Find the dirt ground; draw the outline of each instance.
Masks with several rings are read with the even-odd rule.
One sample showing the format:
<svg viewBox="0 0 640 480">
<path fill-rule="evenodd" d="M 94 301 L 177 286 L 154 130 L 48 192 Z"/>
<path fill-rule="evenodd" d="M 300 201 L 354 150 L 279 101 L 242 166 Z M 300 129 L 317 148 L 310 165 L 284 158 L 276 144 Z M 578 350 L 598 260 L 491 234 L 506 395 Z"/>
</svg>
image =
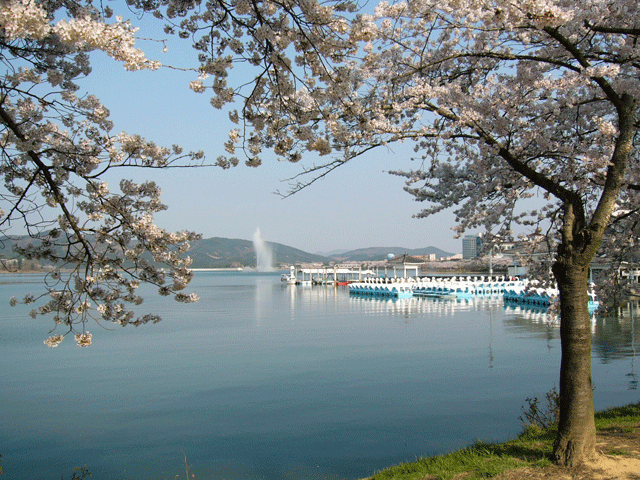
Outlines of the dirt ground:
<svg viewBox="0 0 640 480">
<path fill-rule="evenodd" d="M 624 429 L 613 428 L 602 432 L 598 432 L 596 448 L 597 453 L 595 458 L 578 467 L 572 468 L 553 466 L 542 468 L 527 468 L 509 471 L 495 478 L 495 480 L 606 480 L 640 480 L 640 424 Z"/>
</svg>

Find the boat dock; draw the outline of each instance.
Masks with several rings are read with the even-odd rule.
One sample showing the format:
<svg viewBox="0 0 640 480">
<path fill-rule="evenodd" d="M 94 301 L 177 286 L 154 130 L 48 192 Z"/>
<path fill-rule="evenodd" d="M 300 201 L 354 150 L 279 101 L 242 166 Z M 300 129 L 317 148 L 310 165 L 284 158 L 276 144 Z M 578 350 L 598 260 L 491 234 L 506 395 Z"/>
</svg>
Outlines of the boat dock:
<svg viewBox="0 0 640 480">
<path fill-rule="evenodd" d="M 350 293 L 362 295 L 377 296 L 405 297 L 416 296 L 444 298 L 469 298 L 477 296 L 503 295 L 504 293 L 521 285 L 521 281 L 516 279 L 484 277 L 453 277 L 391 278 L 393 279 L 376 278 L 366 279 L 361 282 L 349 284 Z"/>
<path fill-rule="evenodd" d="M 419 273 L 420 264 L 406 264 L 381 268 L 376 266 L 375 269 L 363 269 L 361 265 L 353 265 L 346 264 L 332 266 L 305 268 L 297 268 L 291 265 L 289 274 L 283 274 L 281 280 L 289 284 L 308 285 L 334 284 L 345 285 L 374 278 L 398 279 L 398 281 L 410 278 L 412 273 L 417 277 Z M 398 275 L 402 272 L 402 276 Z"/>
<path fill-rule="evenodd" d="M 289 284 L 306 285 L 348 285 L 350 294 L 367 297 L 394 298 L 426 297 L 466 299 L 497 296 L 501 297 L 505 303 L 546 309 L 557 302 L 559 293 L 556 288 L 535 288 L 535 284 L 517 277 L 499 276 L 419 276 L 419 265 L 404 264 L 392 268 L 393 276 L 389 276 L 388 267 L 383 269 L 385 275 L 381 275 L 381 269 L 364 269 L 359 265 L 337 265 L 328 267 L 300 268 L 290 267 L 290 274 L 282 274 L 282 281 Z M 588 306 L 590 313 L 598 308 L 599 302 L 590 288 Z M 403 277 L 397 276 L 398 268 L 404 273 Z M 415 271 L 415 276 L 408 275 L 411 270 Z"/>
</svg>

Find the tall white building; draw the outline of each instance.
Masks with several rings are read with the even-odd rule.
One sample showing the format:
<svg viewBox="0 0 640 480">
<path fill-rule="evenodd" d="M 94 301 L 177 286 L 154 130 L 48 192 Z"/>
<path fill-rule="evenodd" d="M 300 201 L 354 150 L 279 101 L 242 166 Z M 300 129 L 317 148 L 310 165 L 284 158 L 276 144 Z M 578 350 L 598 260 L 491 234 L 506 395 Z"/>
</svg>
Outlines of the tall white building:
<svg viewBox="0 0 640 480">
<path fill-rule="evenodd" d="M 481 237 L 476 235 L 468 235 L 463 238 L 463 259 L 469 259 L 479 257 L 482 243 Z"/>
</svg>

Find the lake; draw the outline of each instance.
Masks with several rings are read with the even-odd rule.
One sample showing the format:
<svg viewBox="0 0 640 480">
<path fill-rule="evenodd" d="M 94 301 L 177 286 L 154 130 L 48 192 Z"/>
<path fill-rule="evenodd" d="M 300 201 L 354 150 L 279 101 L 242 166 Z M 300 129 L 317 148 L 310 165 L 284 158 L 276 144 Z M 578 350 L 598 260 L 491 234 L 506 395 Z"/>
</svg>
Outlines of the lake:
<svg viewBox="0 0 640 480">
<path fill-rule="evenodd" d="M 187 306 L 154 295 L 150 288 L 142 311 L 162 314 L 163 322 L 136 328 L 90 325 L 94 345 L 80 349 L 70 337 L 54 349 L 42 345 L 53 323 L 47 319 L 30 319 L 27 306 L 9 307 L 9 298 L 38 290 L 39 275 L 0 275 L 0 357 L 3 369 L 0 379 L 0 452 L 4 477 L 13 480 L 70 478 L 74 467 L 86 465 L 96 479 L 173 479 L 185 475 L 184 455 L 196 479 L 317 480 L 361 478 L 399 462 L 463 447 L 477 440 L 501 441 L 517 435 L 523 426 L 518 419 L 527 397 L 541 397 L 558 383 L 560 355 L 559 327 L 546 325 L 544 314 L 505 308 L 500 298 L 480 298 L 470 301 L 413 298 L 394 301 L 350 296 L 346 287 L 281 285 L 279 274 L 247 272 L 198 272 L 188 291 L 198 292 L 202 301 Z M 633 310 L 626 310 L 619 319 L 597 318 L 593 326 L 593 360 L 594 400 L 597 409 L 639 401 L 634 359 L 640 343 Z"/>
</svg>

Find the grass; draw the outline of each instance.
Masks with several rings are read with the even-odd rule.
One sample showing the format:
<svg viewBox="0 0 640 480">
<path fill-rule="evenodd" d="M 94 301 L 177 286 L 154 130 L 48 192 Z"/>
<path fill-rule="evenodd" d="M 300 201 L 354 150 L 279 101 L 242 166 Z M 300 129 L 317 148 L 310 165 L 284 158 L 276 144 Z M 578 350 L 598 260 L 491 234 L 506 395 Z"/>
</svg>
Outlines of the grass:
<svg viewBox="0 0 640 480">
<path fill-rule="evenodd" d="M 541 468 L 552 465 L 552 447 L 556 434 L 554 427 L 546 428 L 529 425 L 519 436 L 508 442 L 493 444 L 479 442 L 464 449 L 437 456 L 420 458 L 414 461 L 401 464 L 376 473 L 369 480 L 450 480 L 464 473 L 464 480 L 476 480 L 490 478 L 510 470 L 524 467 Z M 596 414 L 596 427 L 598 431 L 624 432 L 632 429 L 632 425 L 637 425 L 640 421 L 640 403 L 614 408 Z M 628 451 L 624 449 L 613 449 L 612 455 L 629 455 Z"/>
<path fill-rule="evenodd" d="M 607 451 L 608 456 L 609 455 L 614 455 L 627 456 L 631 454 L 631 451 L 628 449 L 624 449 L 614 448 Z"/>
<path fill-rule="evenodd" d="M 595 413 L 595 421 L 597 429 L 605 429 L 612 426 L 619 427 L 624 426 L 625 423 L 636 423 L 640 417 L 640 402 L 620 407 L 616 407 L 603 411 Z"/>
</svg>

